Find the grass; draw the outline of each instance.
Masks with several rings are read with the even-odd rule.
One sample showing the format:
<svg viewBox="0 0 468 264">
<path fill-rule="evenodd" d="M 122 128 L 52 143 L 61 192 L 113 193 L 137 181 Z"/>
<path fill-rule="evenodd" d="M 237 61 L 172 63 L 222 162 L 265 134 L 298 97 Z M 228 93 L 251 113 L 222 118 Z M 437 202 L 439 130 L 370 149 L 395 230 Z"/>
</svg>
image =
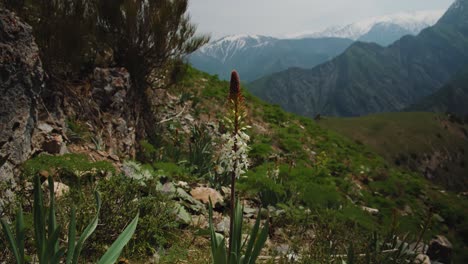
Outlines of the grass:
<svg viewBox="0 0 468 264">
<path fill-rule="evenodd" d="M 468 138 L 466 134 L 468 125 L 457 122 L 442 114 L 417 112 L 407 113 L 388 113 L 352 118 L 324 118 L 317 123 L 322 127 L 333 130 L 348 137 L 358 143 L 365 145 L 383 157 L 389 162 L 406 169 L 421 173 L 430 170 L 435 182 L 454 190 L 462 190 L 468 188 L 468 181 L 465 176 L 468 172 Z"/>
</svg>

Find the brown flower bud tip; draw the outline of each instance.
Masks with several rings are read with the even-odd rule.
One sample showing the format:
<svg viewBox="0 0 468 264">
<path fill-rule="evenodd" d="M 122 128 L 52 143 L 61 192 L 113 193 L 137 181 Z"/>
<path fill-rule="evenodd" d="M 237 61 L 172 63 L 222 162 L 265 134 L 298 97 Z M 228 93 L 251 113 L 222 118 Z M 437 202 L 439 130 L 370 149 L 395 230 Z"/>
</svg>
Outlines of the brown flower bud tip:
<svg viewBox="0 0 468 264">
<path fill-rule="evenodd" d="M 233 70 L 231 74 L 230 87 L 230 99 L 234 99 L 239 97 L 241 95 L 240 88 L 240 79 L 238 74 L 237 71 Z"/>
</svg>

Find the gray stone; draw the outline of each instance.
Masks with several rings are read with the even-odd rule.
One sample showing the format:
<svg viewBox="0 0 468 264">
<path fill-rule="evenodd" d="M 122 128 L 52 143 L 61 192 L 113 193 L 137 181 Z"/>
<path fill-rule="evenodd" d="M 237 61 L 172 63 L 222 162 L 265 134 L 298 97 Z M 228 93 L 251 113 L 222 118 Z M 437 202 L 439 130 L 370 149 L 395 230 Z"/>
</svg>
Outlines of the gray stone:
<svg viewBox="0 0 468 264">
<path fill-rule="evenodd" d="M 226 216 L 227 217 L 223 217 L 221 221 L 215 226 L 215 231 L 218 232 L 227 234 L 229 231 L 230 221 L 230 217 Z"/>
<path fill-rule="evenodd" d="M 430 258 L 432 262 L 437 261 L 445 264 L 449 264 L 452 263 L 452 250 L 453 248 L 451 243 L 446 237 L 442 235 L 439 235 L 430 241 L 429 247 L 426 253 L 429 258 Z"/>
<path fill-rule="evenodd" d="M 39 58 L 39 50 L 34 40 L 31 27 L 21 21 L 14 13 L 4 9 L 0 9 L 0 181 L 13 180 L 11 185 L 14 185 L 14 177 L 16 168 L 31 156 L 33 150 L 31 138 L 37 121 L 37 106 L 40 100 L 38 95 L 43 85 L 43 77 L 44 75 L 41 62 Z"/>
</svg>

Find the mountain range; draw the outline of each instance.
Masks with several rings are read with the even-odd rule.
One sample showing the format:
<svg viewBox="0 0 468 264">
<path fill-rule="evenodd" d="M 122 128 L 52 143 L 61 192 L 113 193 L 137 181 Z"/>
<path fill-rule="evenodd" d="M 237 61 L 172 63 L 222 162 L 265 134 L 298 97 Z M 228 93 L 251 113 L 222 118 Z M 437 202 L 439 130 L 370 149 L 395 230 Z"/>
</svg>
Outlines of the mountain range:
<svg viewBox="0 0 468 264">
<path fill-rule="evenodd" d="M 335 38 L 305 39 L 279 39 L 271 37 L 252 35 L 238 35 L 234 36 L 228 36 L 210 43 L 199 50 L 190 56 L 189 60 L 194 67 L 212 74 L 218 74 L 221 79 L 229 80 L 231 69 L 236 69 L 245 81 L 252 81 L 266 75 L 293 67 L 311 68 L 319 64 L 329 60 L 341 53 L 353 43 L 351 39 Z"/>
<path fill-rule="evenodd" d="M 418 35 L 422 30 L 435 24 L 439 18 L 443 15 L 444 10 L 429 10 L 427 11 L 403 12 L 394 14 L 369 18 L 343 26 L 333 26 L 321 31 L 306 33 L 302 33 L 291 35 L 296 38 L 303 38 L 308 37 L 317 38 L 330 37 L 345 38 L 367 42 L 374 42 L 384 46 L 388 45 L 405 35 Z"/>
<path fill-rule="evenodd" d="M 248 85 L 254 94 L 270 102 L 279 104 L 288 111 L 307 116 L 314 116 L 318 114 L 340 116 L 356 116 L 381 112 L 398 111 L 416 103 L 423 98 L 432 94 L 452 79 L 454 75 L 468 64 L 468 0 L 457 0 L 434 26 L 424 29 L 418 36 L 405 36 L 386 48 L 374 43 L 357 42 L 350 46 L 344 53 L 329 61 L 310 69 L 293 68 L 256 80 Z"/>
<path fill-rule="evenodd" d="M 229 79 L 231 70 L 236 69 L 245 81 L 252 81 L 275 72 L 283 71 L 291 67 L 310 68 L 327 61 L 340 54 L 356 40 L 376 43 L 385 46 L 408 34 L 417 35 L 422 29 L 434 24 L 444 11 L 434 10 L 436 11 L 422 11 L 396 14 L 371 18 L 344 26 L 332 27 L 320 32 L 292 34 L 285 38 L 278 38 L 255 35 L 231 35 L 212 41 L 190 56 L 189 61 L 194 67 L 212 74 L 216 74 L 223 79 Z"/>
</svg>

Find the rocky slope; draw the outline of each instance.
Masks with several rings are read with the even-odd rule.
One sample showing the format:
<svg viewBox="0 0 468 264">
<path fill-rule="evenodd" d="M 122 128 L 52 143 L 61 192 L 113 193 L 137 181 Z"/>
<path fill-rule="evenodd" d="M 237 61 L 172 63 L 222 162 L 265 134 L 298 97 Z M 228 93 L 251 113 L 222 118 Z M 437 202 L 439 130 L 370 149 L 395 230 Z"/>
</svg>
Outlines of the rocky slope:
<svg viewBox="0 0 468 264">
<path fill-rule="evenodd" d="M 359 42 L 354 44 L 342 54 L 334 59 L 310 70 L 296 69 L 291 69 L 260 79 L 249 84 L 249 89 L 256 95 L 270 102 L 279 104 L 288 111 L 307 116 L 314 116 L 318 114 L 342 116 L 354 116 L 372 113 L 401 110 L 434 92 L 451 79 L 454 74 L 463 68 L 468 60 L 468 14 L 467 9 L 468 1 L 460 0 L 455 3 L 434 26 L 424 30 L 417 36 L 406 36 L 386 48 L 373 44 Z"/>
</svg>

